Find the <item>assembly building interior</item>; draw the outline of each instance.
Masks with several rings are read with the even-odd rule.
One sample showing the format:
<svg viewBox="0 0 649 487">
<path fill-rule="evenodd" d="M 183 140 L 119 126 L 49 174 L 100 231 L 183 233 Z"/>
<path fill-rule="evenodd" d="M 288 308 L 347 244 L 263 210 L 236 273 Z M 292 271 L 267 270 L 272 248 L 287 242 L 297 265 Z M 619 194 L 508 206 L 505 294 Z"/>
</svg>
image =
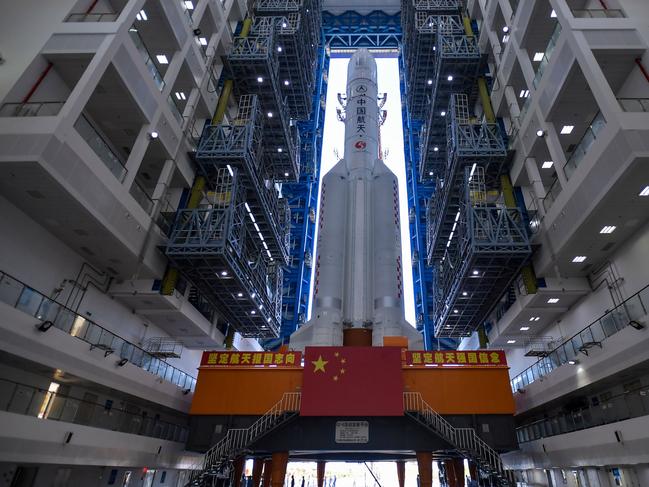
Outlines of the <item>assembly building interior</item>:
<svg viewBox="0 0 649 487">
<path fill-rule="evenodd" d="M 649 487 L 649 4 L 648 0 L 25 0 L 1 3 L 0 30 L 0 487 Z M 399 89 L 380 91 L 390 75 Z M 335 153 L 322 149 L 328 137 L 337 143 Z M 334 136 L 325 118 L 339 127 Z"/>
</svg>

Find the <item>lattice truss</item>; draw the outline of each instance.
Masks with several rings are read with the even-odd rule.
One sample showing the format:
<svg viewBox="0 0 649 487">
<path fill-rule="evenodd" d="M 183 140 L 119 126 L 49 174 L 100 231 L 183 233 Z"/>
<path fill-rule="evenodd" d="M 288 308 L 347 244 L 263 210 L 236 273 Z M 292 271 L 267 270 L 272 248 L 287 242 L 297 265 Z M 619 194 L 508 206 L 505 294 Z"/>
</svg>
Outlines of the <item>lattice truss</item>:
<svg viewBox="0 0 649 487">
<path fill-rule="evenodd" d="M 226 320 L 243 336 L 272 338 L 278 335 L 281 322 L 281 295 L 282 267 L 265 250 L 260 232 L 255 233 L 247 222 L 249 218 L 245 200 L 246 190 L 237 168 L 223 168 L 213 170 L 210 182 L 211 190 L 206 192 L 199 208 L 180 210 L 166 248 L 166 253 L 173 264 L 195 285 L 199 287 Z"/>
</svg>

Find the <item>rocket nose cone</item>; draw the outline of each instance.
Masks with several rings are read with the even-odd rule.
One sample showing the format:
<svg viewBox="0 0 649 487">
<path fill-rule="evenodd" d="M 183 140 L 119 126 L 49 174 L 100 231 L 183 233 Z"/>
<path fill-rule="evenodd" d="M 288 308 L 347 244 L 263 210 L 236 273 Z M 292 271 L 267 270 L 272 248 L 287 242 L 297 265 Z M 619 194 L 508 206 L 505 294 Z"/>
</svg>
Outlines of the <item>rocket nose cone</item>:
<svg viewBox="0 0 649 487">
<path fill-rule="evenodd" d="M 370 79 L 375 83 L 377 79 L 377 67 L 376 62 L 372 54 L 365 48 L 359 48 L 352 56 L 349 63 L 347 80 L 348 84 L 353 79 L 361 78 Z"/>
</svg>

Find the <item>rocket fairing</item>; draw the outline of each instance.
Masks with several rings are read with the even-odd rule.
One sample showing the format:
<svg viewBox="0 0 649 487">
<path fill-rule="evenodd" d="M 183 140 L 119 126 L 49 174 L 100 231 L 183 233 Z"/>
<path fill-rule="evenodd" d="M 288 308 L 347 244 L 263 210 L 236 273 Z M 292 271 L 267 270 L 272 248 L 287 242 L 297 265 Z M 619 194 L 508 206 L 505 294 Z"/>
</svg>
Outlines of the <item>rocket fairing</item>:
<svg viewBox="0 0 649 487">
<path fill-rule="evenodd" d="M 313 307 L 311 319 L 290 337 L 290 348 L 302 349 L 306 346 L 343 346 L 343 330 L 347 328 L 368 328 L 372 330 L 372 346 L 382 346 L 385 336 L 406 336 L 411 348 L 423 347 L 422 337 L 404 318 L 398 184 L 396 177 L 379 157 L 379 127 L 381 120 L 377 98 L 377 67 L 373 56 L 365 49 L 358 49 L 349 61 L 346 87 L 344 157 L 323 178 L 321 191 L 318 234 L 315 265 Z"/>
</svg>

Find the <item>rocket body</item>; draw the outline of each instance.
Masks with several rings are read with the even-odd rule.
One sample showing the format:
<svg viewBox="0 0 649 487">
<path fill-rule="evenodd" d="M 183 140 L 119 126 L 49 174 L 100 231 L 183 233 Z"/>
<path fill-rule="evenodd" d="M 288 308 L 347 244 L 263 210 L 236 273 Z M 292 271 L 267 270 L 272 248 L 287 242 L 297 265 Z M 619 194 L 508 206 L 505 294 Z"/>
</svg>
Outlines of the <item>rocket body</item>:
<svg viewBox="0 0 649 487">
<path fill-rule="evenodd" d="M 318 237 L 316 250 L 313 309 L 311 320 L 291 336 L 290 345 L 292 349 L 301 349 L 307 346 L 343 346 L 343 330 L 347 328 L 368 328 L 372 330 L 372 345 L 381 347 L 385 336 L 406 336 L 412 346 L 422 346 L 421 335 L 405 321 L 403 301 L 402 267 L 398 185 L 396 177 L 382 161 L 379 154 L 379 135 L 380 115 L 377 100 L 377 70 L 375 60 L 367 50 L 359 49 L 352 57 L 348 66 L 346 93 L 344 157 L 323 178 L 320 202 Z"/>
</svg>

